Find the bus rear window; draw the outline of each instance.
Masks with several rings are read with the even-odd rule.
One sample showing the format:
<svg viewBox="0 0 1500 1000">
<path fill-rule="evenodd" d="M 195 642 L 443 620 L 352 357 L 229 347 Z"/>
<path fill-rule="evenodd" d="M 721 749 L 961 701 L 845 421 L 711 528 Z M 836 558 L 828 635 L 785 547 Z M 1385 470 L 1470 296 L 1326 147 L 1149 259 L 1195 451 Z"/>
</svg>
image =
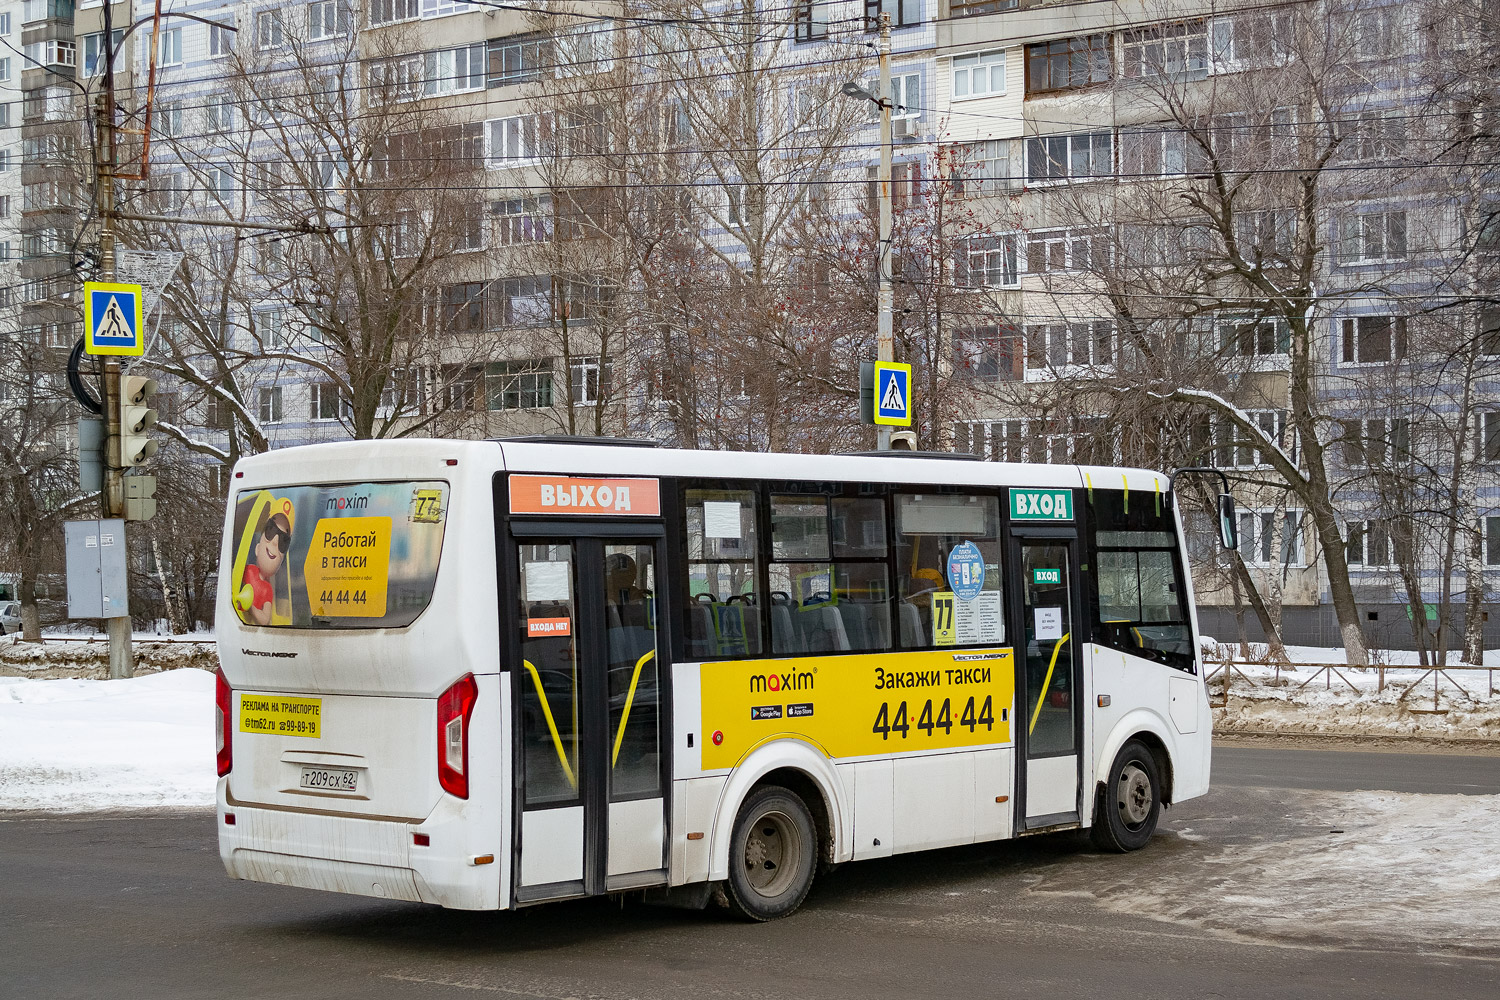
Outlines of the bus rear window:
<svg viewBox="0 0 1500 1000">
<path fill-rule="evenodd" d="M 411 624 L 429 604 L 437 575 L 447 513 L 448 483 L 441 481 L 327 484 L 240 491 L 236 497 L 232 528 L 231 604 L 245 625 L 302 628 L 397 628 Z"/>
</svg>

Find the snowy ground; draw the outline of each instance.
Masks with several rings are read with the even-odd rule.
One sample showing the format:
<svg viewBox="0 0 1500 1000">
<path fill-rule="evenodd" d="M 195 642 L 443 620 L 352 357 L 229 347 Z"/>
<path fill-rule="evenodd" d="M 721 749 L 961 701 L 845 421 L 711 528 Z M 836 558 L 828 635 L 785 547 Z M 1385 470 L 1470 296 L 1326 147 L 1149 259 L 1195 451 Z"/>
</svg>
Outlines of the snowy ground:
<svg viewBox="0 0 1500 1000">
<path fill-rule="evenodd" d="M 0 810 L 54 810 L 61 811 L 212 806 L 215 785 L 213 709 L 214 675 L 206 671 L 186 668 L 123 680 L 0 678 Z"/>
<path fill-rule="evenodd" d="M 1410 737 L 1500 741 L 1500 651 L 1487 651 L 1486 664 L 1495 670 L 1447 668 L 1439 678 L 1417 664 L 1416 652 L 1395 651 L 1384 654 L 1385 667 L 1348 668 L 1342 648 L 1288 646 L 1292 669 L 1242 662 L 1238 647 L 1223 647 L 1204 637 L 1205 654 L 1219 661 L 1226 654 L 1235 655 L 1226 702 L 1223 666 L 1218 662 L 1210 664 L 1210 696 L 1215 706 L 1215 731 L 1347 736 Z M 1251 660 L 1264 659 L 1263 646 L 1252 650 Z M 1333 664 L 1335 669 L 1325 671 L 1314 664 Z"/>
</svg>

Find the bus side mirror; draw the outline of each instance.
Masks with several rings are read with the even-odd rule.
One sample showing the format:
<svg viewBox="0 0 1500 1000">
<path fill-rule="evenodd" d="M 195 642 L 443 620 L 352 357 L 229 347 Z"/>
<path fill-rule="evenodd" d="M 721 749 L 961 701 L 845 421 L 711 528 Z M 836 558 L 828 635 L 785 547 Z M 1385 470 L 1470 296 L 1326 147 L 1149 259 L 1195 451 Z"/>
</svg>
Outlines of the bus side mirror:
<svg viewBox="0 0 1500 1000">
<path fill-rule="evenodd" d="M 1238 548 L 1237 527 L 1237 515 L 1235 503 L 1233 497 L 1227 493 L 1223 493 L 1218 496 L 1217 506 L 1218 514 L 1219 532 L 1221 543 L 1225 549 L 1234 550 Z"/>
</svg>

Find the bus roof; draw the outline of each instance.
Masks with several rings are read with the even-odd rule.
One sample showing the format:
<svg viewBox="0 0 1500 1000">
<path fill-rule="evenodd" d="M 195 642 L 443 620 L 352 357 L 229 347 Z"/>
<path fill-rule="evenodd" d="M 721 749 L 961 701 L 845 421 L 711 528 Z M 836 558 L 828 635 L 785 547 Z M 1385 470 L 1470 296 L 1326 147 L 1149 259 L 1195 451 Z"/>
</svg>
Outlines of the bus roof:
<svg viewBox="0 0 1500 1000">
<path fill-rule="evenodd" d="M 494 470 L 574 475 L 657 476 L 763 480 L 839 481 L 945 485 L 1122 488 L 1152 492 L 1168 490 L 1168 476 L 1151 470 L 1118 467 L 954 461 L 938 458 L 713 451 L 525 441 L 412 438 L 328 443 L 279 449 L 242 459 L 237 467 L 258 482 L 337 482 L 378 469 L 380 480 L 405 475 L 410 464 L 430 473 L 433 461 L 462 460 L 468 472 L 476 465 Z"/>
</svg>

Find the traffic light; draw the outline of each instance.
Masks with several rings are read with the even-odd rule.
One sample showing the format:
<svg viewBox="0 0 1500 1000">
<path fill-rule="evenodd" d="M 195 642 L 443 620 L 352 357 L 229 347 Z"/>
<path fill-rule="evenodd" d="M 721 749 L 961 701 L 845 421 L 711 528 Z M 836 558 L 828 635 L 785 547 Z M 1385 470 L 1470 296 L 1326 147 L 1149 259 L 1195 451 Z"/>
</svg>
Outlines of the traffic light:
<svg viewBox="0 0 1500 1000">
<path fill-rule="evenodd" d="M 156 511 L 156 501 L 154 497 L 157 485 L 156 476 L 132 475 L 123 478 L 124 492 L 124 516 L 126 520 L 143 521 L 151 519 Z"/>
<path fill-rule="evenodd" d="M 149 407 L 148 401 L 159 390 L 156 380 L 142 376 L 122 375 L 120 379 L 120 397 L 118 405 L 120 428 L 120 454 L 122 467 L 136 467 L 146 464 L 158 450 L 159 443 L 146 434 L 157 425 L 158 411 Z"/>
</svg>

